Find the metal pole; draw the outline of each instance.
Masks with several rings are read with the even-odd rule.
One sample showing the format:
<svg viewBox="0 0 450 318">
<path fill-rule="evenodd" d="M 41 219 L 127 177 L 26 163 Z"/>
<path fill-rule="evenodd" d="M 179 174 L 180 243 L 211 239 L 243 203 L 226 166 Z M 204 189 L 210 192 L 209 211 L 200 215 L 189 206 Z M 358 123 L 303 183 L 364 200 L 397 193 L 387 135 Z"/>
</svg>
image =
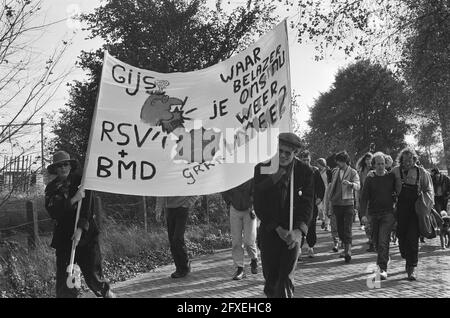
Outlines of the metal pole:
<svg viewBox="0 0 450 318">
<path fill-rule="evenodd" d="M 143 207 L 144 223 L 144 227 L 146 233 L 147 231 L 147 211 L 146 198 L 145 196 L 141 197 L 143 198 Z"/>
<path fill-rule="evenodd" d="M 43 118 L 41 118 L 41 167 L 41 171 L 43 174 L 44 170 L 44 140 L 43 136 L 44 124 Z"/>
</svg>

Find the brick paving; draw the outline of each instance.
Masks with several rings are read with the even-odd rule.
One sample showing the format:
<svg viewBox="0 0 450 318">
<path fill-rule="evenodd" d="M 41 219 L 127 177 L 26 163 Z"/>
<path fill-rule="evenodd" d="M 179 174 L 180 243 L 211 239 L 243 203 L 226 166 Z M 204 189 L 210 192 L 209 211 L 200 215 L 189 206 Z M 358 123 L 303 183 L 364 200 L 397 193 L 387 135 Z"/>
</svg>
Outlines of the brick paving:
<svg viewBox="0 0 450 318">
<path fill-rule="evenodd" d="M 401 258 L 397 246 L 391 246 L 390 251 L 391 261 L 388 267 L 388 281 L 376 282 L 370 280 L 370 267 L 374 267 L 376 262 L 376 254 L 366 252 L 367 247 L 365 234 L 357 227 L 358 223 L 354 223 L 353 236 L 352 262 L 346 265 L 338 253 L 331 252 L 331 245 L 330 232 L 325 232 L 317 226 L 318 242 L 315 248 L 316 256 L 312 259 L 303 254 L 302 261 L 297 267 L 295 285 L 295 297 L 316 298 L 330 297 L 361 298 L 375 298 L 450 297 L 450 249 L 441 250 L 439 238 L 427 240 L 425 244 L 421 244 L 419 254 L 418 280 L 414 282 L 407 281 L 404 269 L 405 263 Z M 234 270 L 231 255 L 231 250 L 227 249 L 192 260 L 192 273 L 183 279 L 170 279 L 170 275 L 174 270 L 174 266 L 170 265 L 158 268 L 151 272 L 143 274 L 124 282 L 116 283 L 113 288 L 119 298 L 142 297 L 156 298 L 161 297 L 179 298 L 248 298 L 263 297 L 263 280 L 261 269 L 257 275 L 251 275 L 248 265 L 246 269 L 247 277 L 239 282 L 231 280 Z M 248 258 L 245 264 L 249 264 Z"/>
</svg>

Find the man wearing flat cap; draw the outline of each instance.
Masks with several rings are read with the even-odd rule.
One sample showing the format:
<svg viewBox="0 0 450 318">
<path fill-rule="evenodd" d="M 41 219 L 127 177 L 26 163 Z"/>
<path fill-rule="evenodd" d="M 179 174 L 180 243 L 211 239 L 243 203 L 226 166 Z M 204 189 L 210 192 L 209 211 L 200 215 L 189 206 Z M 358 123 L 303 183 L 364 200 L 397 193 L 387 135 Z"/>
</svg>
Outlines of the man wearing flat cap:
<svg viewBox="0 0 450 318">
<path fill-rule="evenodd" d="M 261 163 L 255 167 L 254 178 L 254 210 L 261 223 L 258 233 L 258 240 L 261 253 L 262 268 L 265 281 L 264 292 L 268 298 L 292 298 L 294 290 L 293 279 L 299 253 L 299 247 L 302 235 L 307 235 L 308 227 L 313 211 L 313 202 L 314 182 L 312 169 L 307 165 L 296 159 L 295 154 L 302 148 L 302 143 L 299 137 L 292 133 L 280 133 L 279 138 L 278 154 L 279 162 L 278 170 L 272 174 L 264 174 L 264 170 L 273 162 Z M 290 187 L 292 172 L 294 176 L 293 201 L 293 229 L 289 232 L 290 208 Z"/>
</svg>

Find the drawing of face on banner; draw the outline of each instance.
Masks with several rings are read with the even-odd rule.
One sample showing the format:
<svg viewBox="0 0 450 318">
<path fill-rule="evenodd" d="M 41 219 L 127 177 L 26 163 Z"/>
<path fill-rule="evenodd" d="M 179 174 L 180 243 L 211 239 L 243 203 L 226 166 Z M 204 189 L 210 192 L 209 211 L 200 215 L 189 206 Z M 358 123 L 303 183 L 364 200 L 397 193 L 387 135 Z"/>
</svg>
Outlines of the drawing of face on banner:
<svg viewBox="0 0 450 318">
<path fill-rule="evenodd" d="M 242 183 L 253 177 L 255 164 L 272 159 L 277 152 L 279 132 L 289 131 L 291 122 L 288 46 L 285 21 L 248 48 L 227 60 L 202 70 L 184 73 L 159 73 L 131 66 L 105 53 L 99 96 L 92 127 L 84 184 L 85 189 L 127 194 L 161 196 L 210 194 L 225 191 Z"/>
</svg>

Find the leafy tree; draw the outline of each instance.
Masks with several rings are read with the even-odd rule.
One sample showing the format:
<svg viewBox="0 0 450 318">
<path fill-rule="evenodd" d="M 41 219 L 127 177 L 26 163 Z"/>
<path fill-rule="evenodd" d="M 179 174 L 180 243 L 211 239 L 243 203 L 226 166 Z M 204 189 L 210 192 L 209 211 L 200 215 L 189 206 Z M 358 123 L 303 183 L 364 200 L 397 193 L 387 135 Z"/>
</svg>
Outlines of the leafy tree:
<svg viewBox="0 0 450 318">
<path fill-rule="evenodd" d="M 55 70 L 61 61 L 61 59 L 70 43 L 66 41 L 57 44 L 52 52 L 46 55 L 32 49 L 36 41 L 48 30 L 49 26 L 58 22 L 45 23 L 42 11 L 42 2 L 34 0 L 5 0 L 0 2 L 0 152 L 16 157 L 16 159 L 10 160 L 5 159 L 0 167 L 0 174 L 3 179 L 6 171 L 13 169 L 18 177 L 17 157 L 22 156 L 31 150 L 30 141 L 24 141 L 23 137 L 30 134 L 29 124 L 43 108 L 53 97 L 68 73 Z M 0 207 L 8 201 L 15 190 L 24 182 L 26 174 L 20 172 L 21 177 L 14 178 L 10 188 L 0 188 Z"/>
<path fill-rule="evenodd" d="M 275 7 L 260 1 L 248 1 L 245 7 L 237 7 L 229 16 L 221 9 L 221 1 L 216 1 L 216 10 L 209 10 L 202 0 L 187 1 L 179 0 L 164 1 L 148 0 L 123 1 L 108 0 L 104 5 L 96 9 L 94 13 L 82 15 L 81 19 L 88 24 L 87 28 L 91 33 L 91 38 L 100 37 L 105 43 L 102 48 L 92 52 L 82 52 L 78 63 L 80 67 L 88 73 L 88 79 L 84 81 L 77 81 L 71 84 L 70 100 L 61 111 L 61 118 L 54 128 L 56 136 L 52 148 L 63 148 L 74 154 L 82 163 L 86 152 L 92 116 L 101 72 L 103 51 L 107 50 L 115 57 L 134 66 L 159 72 L 193 71 L 213 65 L 248 46 L 254 38 L 270 29 L 277 20 L 272 16 Z"/>
<path fill-rule="evenodd" d="M 375 143 L 376 149 L 389 153 L 394 153 L 404 146 L 404 137 L 408 130 L 408 126 L 402 115 L 407 103 L 404 85 L 401 81 L 397 80 L 390 71 L 378 64 L 364 60 L 355 63 L 338 72 L 333 87 L 327 92 L 320 95 L 312 109 L 309 124 L 312 127 L 306 138 L 310 149 L 319 156 L 325 157 L 334 152 L 345 149 L 349 152 L 353 162 L 364 153 L 368 151 L 371 143 Z"/>
<path fill-rule="evenodd" d="M 411 88 L 411 96 L 416 110 L 427 115 L 432 121 L 431 130 L 424 135 L 431 135 L 432 131 L 436 131 L 440 128 L 443 143 L 447 169 L 450 175 L 450 5 L 449 1 L 438 0 L 439 1 L 418 1 L 414 11 L 419 18 L 415 19 L 413 25 L 414 31 L 404 47 L 404 60 L 402 66 L 405 76 Z"/>
<path fill-rule="evenodd" d="M 423 155 L 427 157 L 427 161 L 432 165 L 434 164 L 433 159 L 432 148 L 437 145 L 440 141 L 439 134 L 439 125 L 435 122 L 426 122 L 421 124 L 418 131 L 415 136 L 418 142 L 418 146 L 423 149 Z"/>
<path fill-rule="evenodd" d="M 291 26 L 298 29 L 298 42 L 314 42 L 317 51 L 316 60 L 321 59 L 338 49 L 350 56 L 366 56 L 390 67 L 405 79 L 410 87 L 411 106 L 408 112 L 411 117 L 419 116 L 433 119 L 440 124 L 447 168 L 450 174 L 450 108 L 449 88 L 450 68 L 450 34 L 449 30 L 450 18 L 450 3 L 446 0 L 429 1 L 425 0 L 359 0 L 349 1 L 331 0 L 327 1 L 315 0 L 287 0 L 286 5 L 298 5 L 299 17 L 297 22 Z"/>
</svg>

